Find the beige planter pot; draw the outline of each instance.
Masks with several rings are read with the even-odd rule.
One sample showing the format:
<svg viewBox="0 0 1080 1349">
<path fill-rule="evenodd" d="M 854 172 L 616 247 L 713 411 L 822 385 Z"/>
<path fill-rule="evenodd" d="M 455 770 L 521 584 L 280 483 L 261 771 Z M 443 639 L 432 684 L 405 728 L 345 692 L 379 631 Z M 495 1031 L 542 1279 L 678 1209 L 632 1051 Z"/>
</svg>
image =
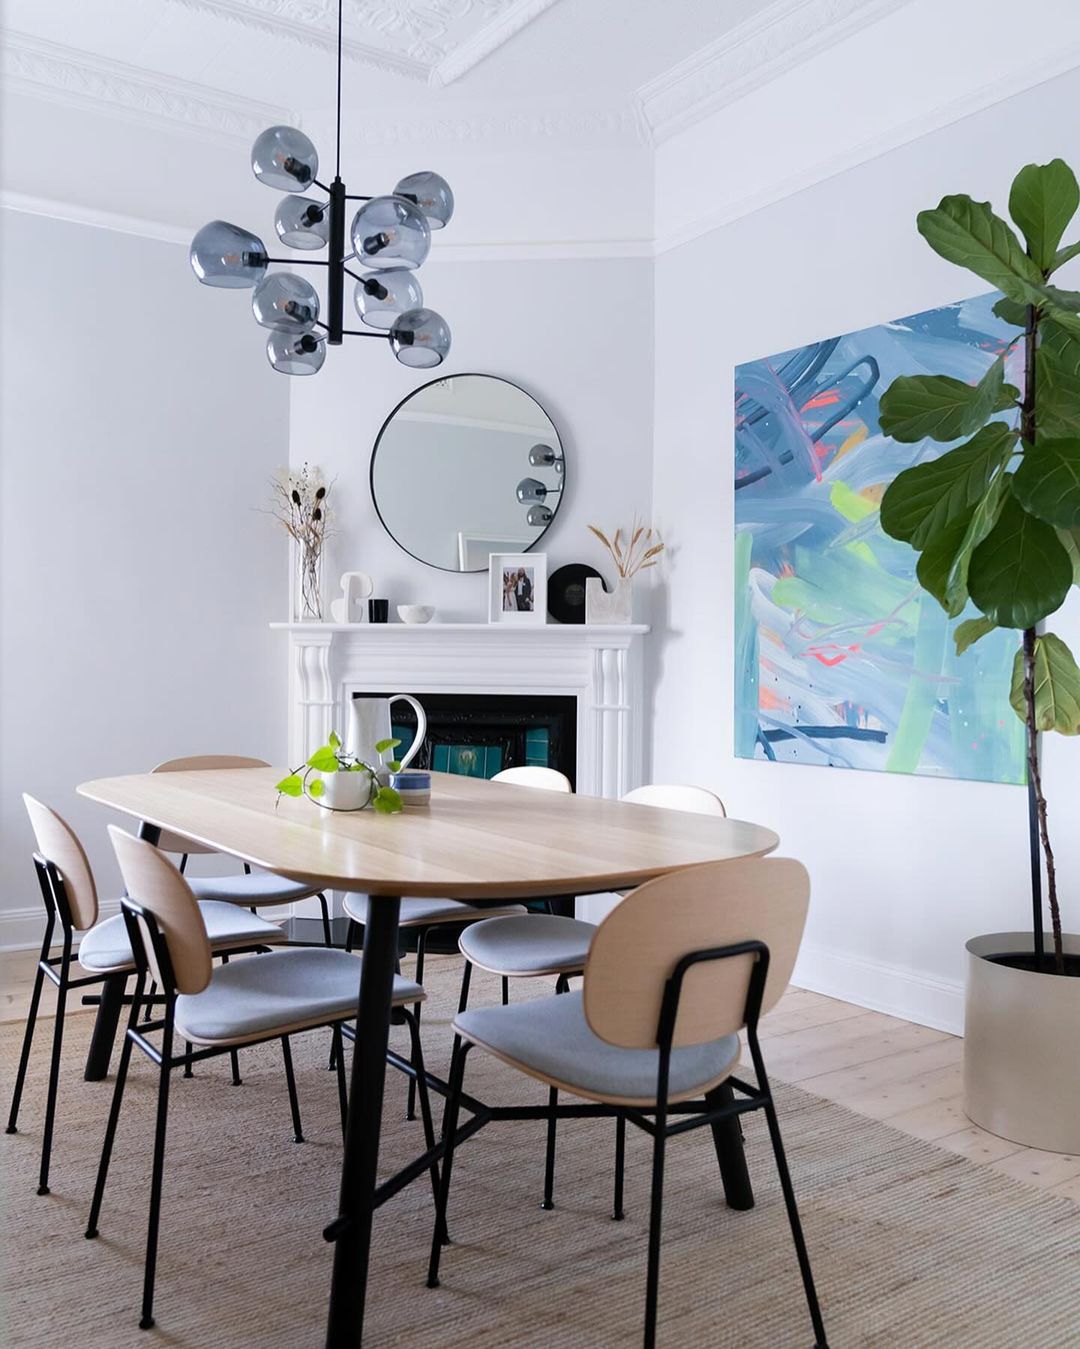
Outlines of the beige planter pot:
<svg viewBox="0 0 1080 1349">
<path fill-rule="evenodd" d="M 1080 977 L 1064 977 L 1021 970 L 990 961 L 987 957 L 1008 952 L 1033 952 L 1031 933 L 997 933 L 975 937 L 967 943 L 968 971 L 965 1008 L 964 1111 L 972 1121 L 993 1133 L 1025 1145 L 1049 1151 L 1080 1154 Z M 1065 951 L 1080 955 L 1080 935 L 1065 935 Z"/>
</svg>

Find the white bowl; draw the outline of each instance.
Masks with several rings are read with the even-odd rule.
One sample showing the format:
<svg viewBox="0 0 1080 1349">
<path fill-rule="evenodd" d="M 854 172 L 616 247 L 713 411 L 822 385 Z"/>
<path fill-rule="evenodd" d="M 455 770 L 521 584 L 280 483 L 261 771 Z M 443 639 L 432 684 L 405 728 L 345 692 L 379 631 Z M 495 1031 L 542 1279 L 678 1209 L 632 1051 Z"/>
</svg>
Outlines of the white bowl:
<svg viewBox="0 0 1080 1349">
<path fill-rule="evenodd" d="M 424 624 L 431 620 L 435 612 L 435 606 L 412 604 L 410 605 L 397 605 L 397 612 L 399 619 L 406 624 Z"/>
</svg>

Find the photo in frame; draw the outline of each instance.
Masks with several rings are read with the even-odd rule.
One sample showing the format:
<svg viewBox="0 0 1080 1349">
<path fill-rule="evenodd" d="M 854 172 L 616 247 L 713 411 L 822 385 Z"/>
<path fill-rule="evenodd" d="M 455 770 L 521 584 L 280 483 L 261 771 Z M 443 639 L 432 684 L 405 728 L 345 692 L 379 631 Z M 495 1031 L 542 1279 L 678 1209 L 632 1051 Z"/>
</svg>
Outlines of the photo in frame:
<svg viewBox="0 0 1080 1349">
<path fill-rule="evenodd" d="M 489 622 L 522 626 L 545 625 L 547 616 L 547 554 L 528 553 L 490 553 L 489 558 Z"/>
</svg>

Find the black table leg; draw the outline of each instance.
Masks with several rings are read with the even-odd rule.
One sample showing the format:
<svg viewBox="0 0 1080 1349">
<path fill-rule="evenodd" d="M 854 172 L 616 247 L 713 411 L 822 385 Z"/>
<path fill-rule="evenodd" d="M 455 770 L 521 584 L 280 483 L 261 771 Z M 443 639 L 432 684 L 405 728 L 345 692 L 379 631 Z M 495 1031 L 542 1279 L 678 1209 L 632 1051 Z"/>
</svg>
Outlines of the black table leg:
<svg viewBox="0 0 1080 1349">
<path fill-rule="evenodd" d="M 127 974 L 107 976 L 103 983 L 93 1032 L 84 1070 L 84 1081 L 98 1081 L 107 1077 L 127 980 Z"/>
<path fill-rule="evenodd" d="M 732 1115 L 725 1119 L 711 1123 L 711 1128 L 727 1205 L 735 1210 L 747 1210 L 754 1207 L 754 1196 L 746 1161 L 739 1115 Z M 734 1090 L 728 1083 L 722 1083 L 706 1094 L 705 1099 L 710 1109 L 722 1108 L 734 1102 Z"/>
<path fill-rule="evenodd" d="M 95 1081 L 104 1079 L 108 1073 L 112 1050 L 114 1046 L 127 975 L 108 976 L 104 981 L 93 1033 L 84 1071 L 84 1081 Z M 160 838 L 161 828 L 141 821 L 137 836 L 156 845 Z"/>
<path fill-rule="evenodd" d="M 335 1247 L 326 1342 L 327 1349 L 361 1345 L 369 1259 L 394 974 L 397 960 L 400 898 L 372 896 L 369 901 L 368 922 L 365 927 L 363 953 L 342 1172 L 338 1220 L 334 1223 Z"/>
</svg>

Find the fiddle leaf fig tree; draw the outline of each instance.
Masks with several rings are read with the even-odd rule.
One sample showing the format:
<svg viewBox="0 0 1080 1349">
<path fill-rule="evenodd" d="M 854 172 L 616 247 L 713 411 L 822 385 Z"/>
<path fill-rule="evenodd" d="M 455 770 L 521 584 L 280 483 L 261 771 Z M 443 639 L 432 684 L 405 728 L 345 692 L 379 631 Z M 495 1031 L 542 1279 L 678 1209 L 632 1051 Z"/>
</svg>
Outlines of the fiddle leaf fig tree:
<svg viewBox="0 0 1080 1349">
<path fill-rule="evenodd" d="M 938 255 L 975 273 L 1002 292 L 994 314 L 1020 331 L 975 386 L 944 376 L 899 376 L 880 399 L 882 432 L 905 444 L 930 439 L 952 447 L 933 460 L 902 471 L 883 493 L 880 522 L 886 533 L 918 550 L 917 579 L 952 618 L 971 606 L 979 613 L 960 622 L 953 635 L 959 655 L 997 627 L 1021 631 L 1009 699 L 1026 728 L 1027 762 L 1045 871 L 1057 974 L 1065 972 L 1060 906 L 1039 763 L 1039 731 L 1080 734 L 1080 668 L 1063 639 L 1037 626 L 1061 607 L 1072 585 L 1080 584 L 1080 294 L 1050 285 L 1051 275 L 1080 252 L 1080 242 L 1062 245 L 1063 238 L 1080 205 L 1080 187 L 1070 166 L 1059 158 L 1046 165 L 1029 164 L 1017 174 L 1010 193 L 1009 212 L 1025 241 L 985 203 L 957 194 L 918 214 L 918 230 Z M 1022 375 L 1022 390 L 1005 380 L 1008 357 Z"/>
</svg>

